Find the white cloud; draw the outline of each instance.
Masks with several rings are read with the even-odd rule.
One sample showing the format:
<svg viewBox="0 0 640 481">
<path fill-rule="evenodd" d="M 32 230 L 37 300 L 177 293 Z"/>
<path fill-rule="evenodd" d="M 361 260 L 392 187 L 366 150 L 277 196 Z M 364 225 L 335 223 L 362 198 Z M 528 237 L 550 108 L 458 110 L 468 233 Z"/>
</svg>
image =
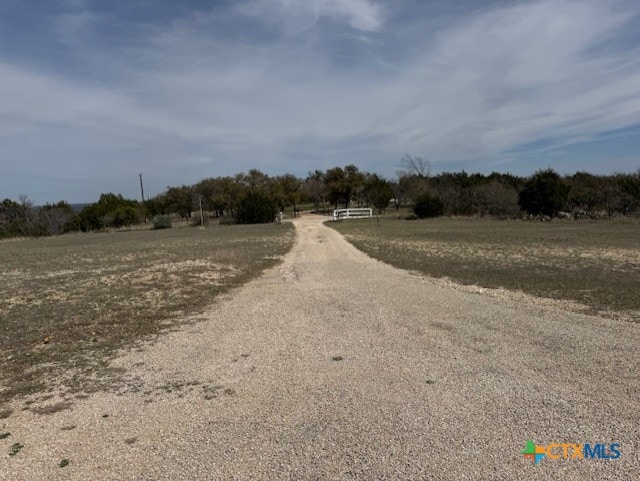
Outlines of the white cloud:
<svg viewBox="0 0 640 481">
<path fill-rule="evenodd" d="M 201 167 L 202 176 L 225 172 L 206 170 L 206 161 L 236 171 L 252 167 L 293 170 L 301 174 L 309 169 L 356 161 L 369 170 L 382 169 L 375 162 L 388 161 L 387 174 L 394 172 L 393 161 L 406 151 L 429 157 L 436 164 L 467 159 L 498 158 L 522 145 L 544 139 L 547 144 L 568 145 L 604 132 L 640 124 L 640 53 L 638 44 L 622 37 L 638 12 L 632 8 L 622 9 L 613 3 L 589 1 L 541 1 L 494 9 L 438 26 L 435 43 L 421 36 L 415 25 L 388 25 L 397 40 L 385 36 L 381 10 L 372 2 L 355 0 L 333 1 L 270 0 L 245 4 L 245 8 L 269 5 L 262 18 L 251 12 L 251 21 L 273 25 L 274 17 L 292 19 L 300 32 L 323 16 L 348 24 L 357 31 L 381 33 L 374 43 L 357 42 L 358 53 L 348 52 L 354 45 L 337 43 L 330 30 L 311 29 L 294 40 L 252 38 L 248 30 L 229 35 L 224 29 L 247 28 L 246 9 L 239 27 L 237 11 L 185 16 L 168 28 L 152 30 L 157 36 L 118 54 L 118 81 L 99 88 L 72 76 L 57 76 L 0 62 L 0 136 L 31 135 L 36 143 L 52 125 L 82 132 L 83 153 L 93 149 L 101 160 L 114 149 L 114 166 L 156 165 L 158 174 L 166 172 L 167 184 L 187 181 L 173 179 L 182 162 Z M 411 41 L 413 56 L 390 56 L 389 52 L 400 48 Z M 18 147 L 26 157 L 30 149 L 28 141 Z M 126 148 L 131 152 L 120 163 L 119 153 Z M 111 58 L 103 58 L 104 69 L 112 68 Z M 387 60 L 393 61 L 393 70 L 380 65 Z"/>
<path fill-rule="evenodd" d="M 163 32 L 150 55 L 157 67 L 148 74 L 129 65 L 144 86 L 144 102 L 128 90 L 99 90 L 5 67 L 0 71 L 6 94 L 0 108 L 6 112 L 23 112 L 25 116 L 43 122 L 64 122 L 98 126 L 141 136 L 156 135 L 215 146 L 225 139 L 272 146 L 311 136 L 330 143 L 367 134 L 395 140 L 386 149 L 425 152 L 440 160 L 492 155 L 537 138 L 582 136 L 640 122 L 640 58 L 634 51 L 598 52 L 596 47 L 613 37 L 629 16 L 595 2 L 553 2 L 534 3 L 488 12 L 441 31 L 436 46 L 425 46 L 424 54 L 401 66 L 394 77 L 378 80 L 367 70 L 337 70 L 315 42 L 299 45 L 257 45 L 249 51 L 244 44 L 225 43 L 222 49 L 218 40 L 199 37 L 189 22 L 178 24 L 173 31 Z M 303 8 L 364 23 L 375 16 L 370 3 L 359 1 L 333 1 L 271 0 L 284 8 Z"/>
<path fill-rule="evenodd" d="M 637 49 L 604 50 L 635 12 L 618 12 L 610 5 L 593 2 L 552 2 L 532 3 L 489 12 L 440 33 L 438 46 L 405 72 L 401 97 L 415 99 L 414 105 L 398 114 L 398 122 L 394 129 L 407 145 L 433 152 L 436 158 L 443 159 L 496 155 L 519 144 L 545 138 L 577 137 L 640 123 L 640 66 Z"/>
<path fill-rule="evenodd" d="M 367 0 L 327 0 L 321 3 L 322 7 L 321 12 L 334 17 L 346 19 L 349 25 L 355 29 L 367 32 L 375 32 L 382 28 L 383 22 L 380 7 L 376 4 Z"/>
</svg>

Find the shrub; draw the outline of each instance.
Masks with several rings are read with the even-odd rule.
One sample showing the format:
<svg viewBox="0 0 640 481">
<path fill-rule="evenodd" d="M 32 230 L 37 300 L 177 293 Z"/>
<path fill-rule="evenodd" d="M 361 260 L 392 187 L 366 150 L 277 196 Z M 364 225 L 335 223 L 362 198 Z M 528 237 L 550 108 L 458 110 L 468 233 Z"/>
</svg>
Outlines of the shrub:
<svg viewBox="0 0 640 481">
<path fill-rule="evenodd" d="M 172 224 L 170 216 L 166 215 L 157 215 L 152 218 L 153 229 L 162 229 L 171 228 Z"/>
<path fill-rule="evenodd" d="M 551 169 L 549 169 L 535 173 L 527 182 L 524 188 L 519 195 L 519 204 L 524 211 L 531 215 L 541 215 L 549 217 L 555 217 L 568 199 L 569 188 L 563 180 L 556 172 Z"/>
<path fill-rule="evenodd" d="M 139 213 L 137 209 L 131 206 L 122 206 L 104 215 L 103 220 L 105 225 L 117 228 L 125 227 L 138 223 L 139 217 Z"/>
<path fill-rule="evenodd" d="M 414 208 L 414 214 L 419 218 L 429 218 L 441 216 L 444 214 L 444 203 L 442 199 L 427 192 L 418 196 L 415 201 Z"/>
<path fill-rule="evenodd" d="M 263 191 L 252 189 L 245 194 L 241 199 L 238 206 L 236 218 L 239 223 L 244 224 L 248 224 L 269 223 L 275 220 L 277 212 L 277 206 L 275 201 Z"/>
<path fill-rule="evenodd" d="M 474 202 L 477 212 L 481 215 L 489 215 L 494 216 L 500 219 L 515 218 L 519 216 L 521 212 L 518 202 L 518 193 L 514 187 L 496 180 L 493 180 L 489 183 L 478 186 L 474 189 L 475 198 Z"/>
<path fill-rule="evenodd" d="M 88 205 L 79 214 L 77 223 L 82 231 L 97 230 L 110 227 L 118 228 L 131 225 L 139 222 L 139 207 L 136 201 L 125 199 L 121 195 L 109 194 L 102 194 L 98 202 Z"/>
</svg>

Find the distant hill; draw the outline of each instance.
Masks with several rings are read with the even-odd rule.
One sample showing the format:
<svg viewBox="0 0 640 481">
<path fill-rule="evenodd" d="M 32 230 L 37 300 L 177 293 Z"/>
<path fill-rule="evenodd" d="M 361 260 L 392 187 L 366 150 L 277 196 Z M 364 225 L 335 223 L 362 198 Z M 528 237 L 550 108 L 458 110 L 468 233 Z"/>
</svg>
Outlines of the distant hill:
<svg viewBox="0 0 640 481">
<path fill-rule="evenodd" d="M 73 209 L 74 213 L 78 213 L 85 207 L 92 204 L 88 203 L 81 203 L 79 204 L 70 204 L 71 208 Z"/>
</svg>

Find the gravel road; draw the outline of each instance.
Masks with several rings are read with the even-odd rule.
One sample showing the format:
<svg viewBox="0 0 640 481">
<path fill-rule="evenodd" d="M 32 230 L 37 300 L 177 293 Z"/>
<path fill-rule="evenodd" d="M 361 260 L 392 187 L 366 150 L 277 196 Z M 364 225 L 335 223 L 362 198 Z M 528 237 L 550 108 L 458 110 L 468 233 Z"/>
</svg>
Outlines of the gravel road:
<svg viewBox="0 0 640 481">
<path fill-rule="evenodd" d="M 0 433 L 12 433 L 0 442 L 0 480 L 288 480 L 410 480 L 640 479 L 640 435 L 639 324 L 580 315 L 530 298 L 512 299 L 463 288 L 389 267 L 356 250 L 318 217 L 308 216 L 296 220 L 296 245 L 279 266 L 213 304 L 204 319 L 119 356 L 113 367 L 125 367 L 131 380 L 128 388 L 75 401 L 73 408 L 44 416 L 21 410 L 0 422 Z M 551 443 L 620 443 L 620 459 L 579 460 L 543 459 L 537 466 L 520 454 L 529 439 L 540 445 Z M 15 443 L 25 446 L 14 457 L 7 454 Z"/>
</svg>

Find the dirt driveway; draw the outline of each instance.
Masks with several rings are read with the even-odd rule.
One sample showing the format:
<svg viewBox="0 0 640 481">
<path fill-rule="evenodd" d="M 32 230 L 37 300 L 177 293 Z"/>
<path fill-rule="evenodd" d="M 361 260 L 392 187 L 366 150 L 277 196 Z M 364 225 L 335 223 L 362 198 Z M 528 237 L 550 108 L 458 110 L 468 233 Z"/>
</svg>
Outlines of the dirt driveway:
<svg viewBox="0 0 640 481">
<path fill-rule="evenodd" d="M 99 393 L 78 402 L 70 409 L 43 416 L 27 410 L 0 421 L 0 434 L 11 433 L 0 441 L 0 480 L 113 480 L 288 479 L 295 480 L 490 479 L 640 479 L 640 406 L 639 325 L 580 315 L 534 302 L 526 303 L 470 291 L 391 268 L 360 253 L 334 231 L 320 224 L 322 219 L 310 216 L 296 220 L 297 242 L 283 264 L 215 303 L 202 321 L 118 357 L 114 367 L 126 367 L 130 381 L 127 388 L 113 393 Z M 537 466 L 521 455 L 528 439 L 541 446 L 551 443 L 600 444 L 620 444 L 620 459 L 543 459 Z M 17 442 L 23 447 L 16 455 L 7 454 Z M 563 458 L 562 446 L 551 451 Z"/>
</svg>

